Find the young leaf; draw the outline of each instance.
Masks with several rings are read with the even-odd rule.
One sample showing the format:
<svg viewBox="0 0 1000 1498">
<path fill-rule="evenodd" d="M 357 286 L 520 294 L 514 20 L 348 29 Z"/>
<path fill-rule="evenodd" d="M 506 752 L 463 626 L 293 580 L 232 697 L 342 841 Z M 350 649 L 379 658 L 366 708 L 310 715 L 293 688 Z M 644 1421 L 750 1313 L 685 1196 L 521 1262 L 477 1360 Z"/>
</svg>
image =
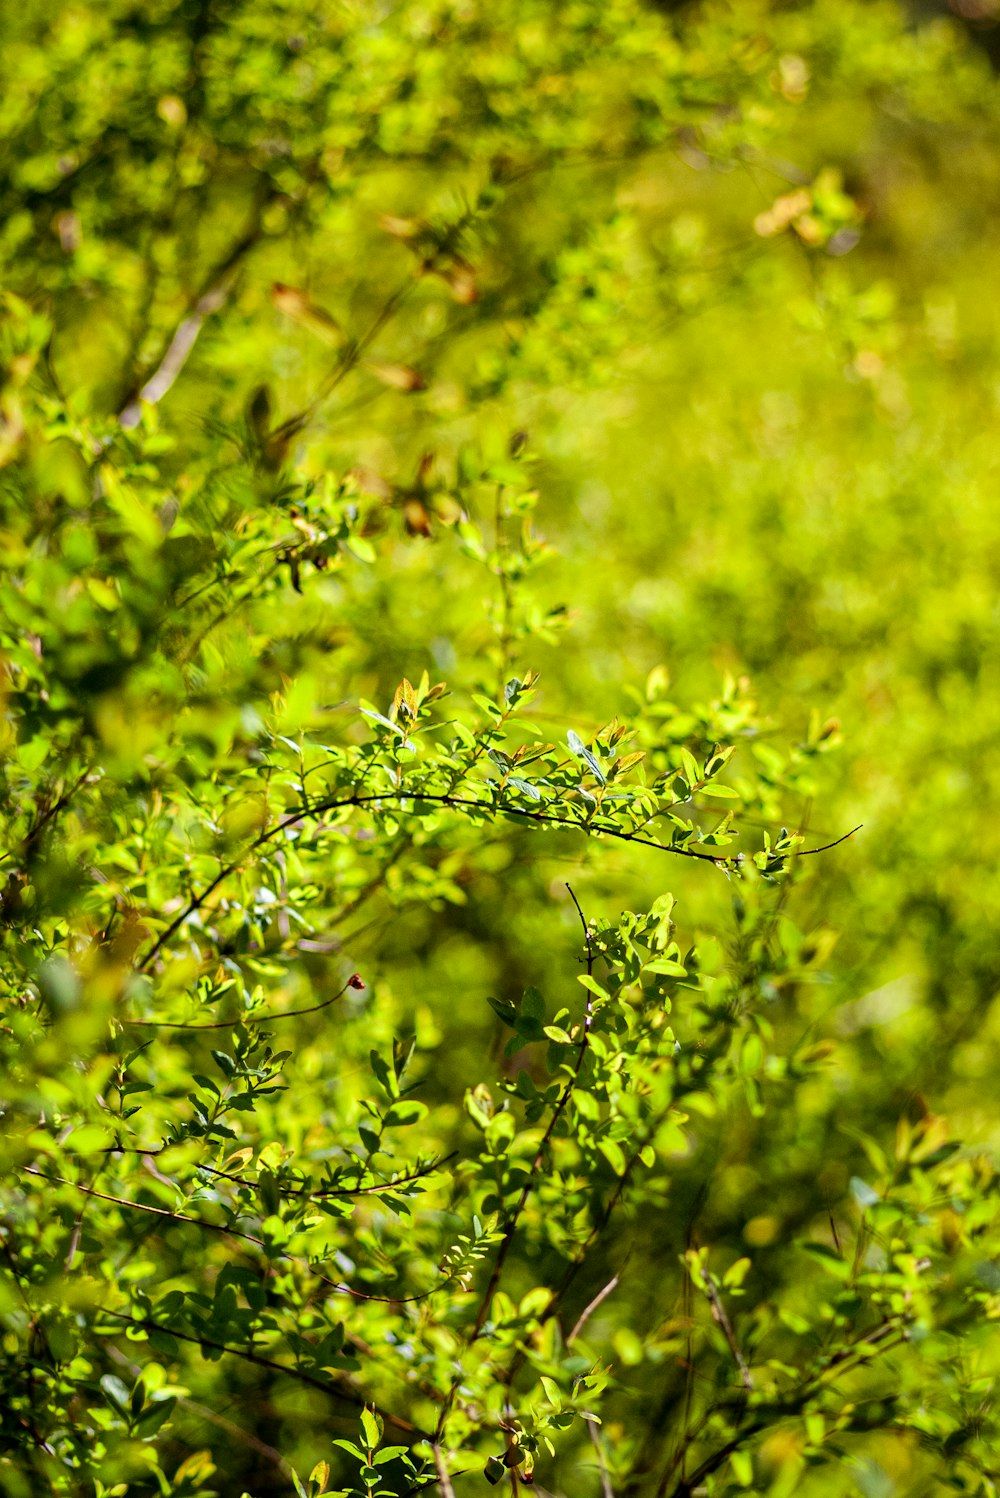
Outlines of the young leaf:
<svg viewBox="0 0 1000 1498">
<path fill-rule="evenodd" d="M 379 1445 L 382 1435 L 382 1420 L 375 1412 L 366 1408 L 361 1411 L 359 1419 L 364 1441 L 368 1450 L 374 1450 Z"/>
</svg>

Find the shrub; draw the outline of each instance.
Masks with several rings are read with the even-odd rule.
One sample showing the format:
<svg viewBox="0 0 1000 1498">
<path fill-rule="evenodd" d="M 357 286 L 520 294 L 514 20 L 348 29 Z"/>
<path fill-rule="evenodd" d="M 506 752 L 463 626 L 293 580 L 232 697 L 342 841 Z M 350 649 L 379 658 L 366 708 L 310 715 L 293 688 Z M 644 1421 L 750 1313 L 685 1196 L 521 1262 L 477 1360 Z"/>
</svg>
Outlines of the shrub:
<svg viewBox="0 0 1000 1498">
<path fill-rule="evenodd" d="M 840 273 L 867 222 L 864 198 L 827 162 L 754 206 L 720 196 L 741 237 L 725 254 L 691 206 L 673 211 L 680 172 L 717 184 L 767 170 L 799 121 L 856 100 L 924 128 L 977 129 L 986 110 L 984 74 L 946 29 L 910 30 L 885 6 L 709 7 L 673 18 L 645 4 L 316 6 L 116 4 L 10 16 L 3 262 L 0 619 L 5 680 L 0 921 L 3 1075 L 0 1476 L 8 1493 L 386 1493 L 483 1489 L 652 1494 L 994 1490 L 995 1169 L 911 1088 L 857 1100 L 864 999 L 826 1023 L 833 933 L 799 896 L 818 867 L 852 868 L 843 826 L 809 836 L 810 805 L 832 795 L 824 761 L 840 732 L 818 707 L 775 723 L 738 668 L 684 702 L 654 658 L 602 705 L 623 653 L 622 609 L 648 569 L 676 600 L 669 536 L 620 556 L 646 518 L 623 508 L 605 525 L 601 487 L 583 489 L 561 560 L 536 529 L 536 513 L 565 514 L 566 474 L 671 354 L 670 334 L 731 301 L 754 310 L 801 272 L 817 287 L 807 317 L 892 413 L 893 299 Z M 774 622 L 754 614 L 764 538 L 739 527 L 730 559 L 751 645 Z M 741 323 L 744 376 L 755 389 L 756 352 Z M 684 426 L 702 460 L 707 442 L 695 411 Z M 697 612 L 676 624 L 697 645 Z"/>
</svg>

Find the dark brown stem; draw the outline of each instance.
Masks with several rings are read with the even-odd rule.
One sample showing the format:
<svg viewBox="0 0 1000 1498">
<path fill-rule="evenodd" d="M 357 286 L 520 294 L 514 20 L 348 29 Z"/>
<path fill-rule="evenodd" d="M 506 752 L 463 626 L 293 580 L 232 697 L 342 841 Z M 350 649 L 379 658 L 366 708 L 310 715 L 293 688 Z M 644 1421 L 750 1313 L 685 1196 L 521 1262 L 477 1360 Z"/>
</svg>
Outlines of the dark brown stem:
<svg viewBox="0 0 1000 1498">
<path fill-rule="evenodd" d="M 193 1225 L 202 1229 L 245 1240 L 259 1247 L 266 1247 L 264 1240 L 233 1227 L 162 1208 L 118 1197 L 60 1176 L 48 1173 L 32 1166 L 20 1166 L 24 1173 L 53 1183 L 71 1187 L 83 1195 L 101 1200 L 125 1209 L 145 1213 L 169 1221 Z"/>
<path fill-rule="evenodd" d="M 66 1178 L 48 1173 L 31 1166 L 20 1166 L 24 1173 L 58 1184 L 68 1186 L 86 1196 L 103 1200 L 120 1208 L 154 1216 L 162 1220 L 186 1224 L 247 1242 L 266 1251 L 268 1244 L 259 1237 L 234 1227 L 105 1193 Z M 301 1265 L 316 1276 L 318 1280 L 335 1291 L 361 1301 L 395 1305 L 419 1302 L 438 1292 L 452 1282 L 453 1276 L 446 1278 L 422 1292 L 406 1296 L 390 1294 L 384 1295 L 366 1292 L 324 1275 L 311 1264 L 307 1258 L 282 1251 L 276 1251 L 276 1257 Z"/>
<path fill-rule="evenodd" d="M 210 1347 L 249 1363 L 287 1376 L 303 1384 L 360 1408 L 374 1408 L 383 1421 L 418 1440 L 431 1440 L 430 1436 L 409 1421 L 373 1405 L 372 1401 L 351 1389 L 318 1378 L 302 1370 L 263 1356 L 248 1349 L 237 1348 L 202 1335 L 196 1336 L 147 1318 L 140 1318 L 102 1307 L 103 1314 L 144 1329 L 158 1332 L 199 1347 Z"/>
<path fill-rule="evenodd" d="M 382 1183 L 363 1187 L 344 1187 L 304 1186 L 300 1187 L 278 1186 L 280 1195 L 306 1196 L 310 1199 L 336 1197 L 354 1197 L 386 1191 L 423 1179 L 439 1170 L 456 1157 L 453 1153 L 419 1169 Z M 205 1165 L 198 1165 L 197 1168 L 240 1185 L 255 1187 L 257 1183 L 240 1176 Z"/>
<path fill-rule="evenodd" d="M 279 1451 L 264 1442 L 252 1432 L 218 1414 L 206 1406 L 179 1394 L 176 1398 L 177 1406 L 195 1417 L 213 1425 L 241 1443 L 245 1444 L 278 1469 L 290 1480 L 292 1470 Z M 119 1349 L 112 1346 L 108 1350 L 111 1357 L 120 1367 L 127 1368 L 136 1379 L 143 1371 L 141 1365 L 126 1357 Z"/>
<path fill-rule="evenodd" d="M 560 827 L 583 832 L 589 836 L 598 835 L 707 863 L 719 868 L 738 867 L 742 858 L 718 856 L 672 845 L 614 828 L 590 826 L 583 822 L 541 811 L 411 788 L 395 789 L 331 799 L 296 808 L 251 842 L 239 858 L 224 866 L 200 894 L 192 899 L 159 936 L 139 966 L 139 971 L 146 971 L 159 952 L 185 921 L 200 908 L 224 880 L 238 870 L 246 857 L 307 816 L 314 816 L 351 807 L 360 807 L 388 800 L 412 800 L 450 807 L 468 809 L 493 816 L 497 814 L 542 825 Z M 799 858 L 826 851 L 842 843 L 861 827 L 856 827 L 836 840 L 819 848 L 799 851 L 794 855 Z"/>
<path fill-rule="evenodd" d="M 318 1004 L 278 1014 L 237 1016 L 227 1021 L 190 1023 L 146 1020 L 147 1019 L 123 1020 L 123 1024 L 133 1027 L 161 1028 L 185 1031 L 210 1031 L 233 1028 L 240 1024 L 245 1026 L 267 1024 L 319 1012 L 329 1007 L 340 999 L 349 988 L 358 988 L 358 983 L 352 978 L 336 993 Z"/>
</svg>

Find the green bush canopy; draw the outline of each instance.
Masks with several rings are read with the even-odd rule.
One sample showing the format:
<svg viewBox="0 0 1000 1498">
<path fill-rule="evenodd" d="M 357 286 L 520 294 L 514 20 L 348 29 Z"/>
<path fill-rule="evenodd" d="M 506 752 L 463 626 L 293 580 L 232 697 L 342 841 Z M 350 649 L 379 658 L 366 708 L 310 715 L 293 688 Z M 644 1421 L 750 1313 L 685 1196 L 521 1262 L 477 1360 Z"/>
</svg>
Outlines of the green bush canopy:
<svg viewBox="0 0 1000 1498">
<path fill-rule="evenodd" d="M 988 58 L 956 17 L 876 0 L 392 0 L 3 0 L 0 193 L 0 1489 L 8 1498 L 300 1494 L 669 1498 L 996 1495 L 1000 1481 L 1000 1218 L 995 1091 L 1000 1048 L 1000 504 L 1000 302 L 996 296 L 1000 99 Z M 984 24 L 995 5 L 953 7 Z"/>
</svg>

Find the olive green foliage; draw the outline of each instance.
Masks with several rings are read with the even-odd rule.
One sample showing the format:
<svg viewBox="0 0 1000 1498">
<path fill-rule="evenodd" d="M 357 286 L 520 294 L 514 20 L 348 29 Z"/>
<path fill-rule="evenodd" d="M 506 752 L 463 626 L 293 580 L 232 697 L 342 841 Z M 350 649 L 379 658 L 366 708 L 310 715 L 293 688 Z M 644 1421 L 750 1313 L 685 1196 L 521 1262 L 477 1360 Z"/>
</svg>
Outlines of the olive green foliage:
<svg viewBox="0 0 1000 1498">
<path fill-rule="evenodd" d="M 952 26 L 870 0 L 658 6 L 638 0 L 237 0 L 2 3 L 5 85 L 0 102 L 0 859 L 0 1487 L 9 1495 L 468 1495 L 494 1487 L 596 1497 L 995 1494 L 1000 1256 L 995 1120 L 983 1096 L 1000 1040 L 996 946 L 997 364 L 991 260 L 998 98 L 987 64 Z"/>
</svg>

